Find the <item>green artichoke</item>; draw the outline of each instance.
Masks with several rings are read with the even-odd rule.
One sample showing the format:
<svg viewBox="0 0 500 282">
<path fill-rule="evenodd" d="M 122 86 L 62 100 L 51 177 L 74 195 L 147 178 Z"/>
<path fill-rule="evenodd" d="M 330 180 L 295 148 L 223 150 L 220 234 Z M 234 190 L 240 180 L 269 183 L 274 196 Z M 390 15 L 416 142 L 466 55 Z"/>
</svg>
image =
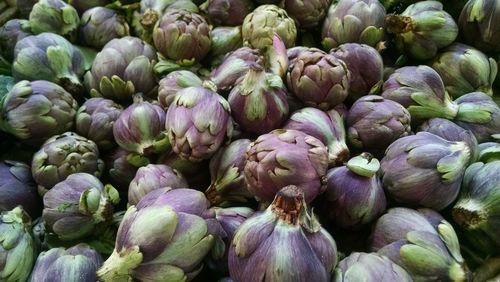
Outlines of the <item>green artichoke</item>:
<svg viewBox="0 0 500 282">
<path fill-rule="evenodd" d="M 77 10 L 72 6 L 61 0 L 39 0 L 33 7 L 31 13 L 29 14 L 29 18 L 31 29 L 34 34 L 39 34 L 45 32 L 55 33 L 65 37 L 73 41 L 76 39 L 77 31 L 80 20 Z"/>
</svg>

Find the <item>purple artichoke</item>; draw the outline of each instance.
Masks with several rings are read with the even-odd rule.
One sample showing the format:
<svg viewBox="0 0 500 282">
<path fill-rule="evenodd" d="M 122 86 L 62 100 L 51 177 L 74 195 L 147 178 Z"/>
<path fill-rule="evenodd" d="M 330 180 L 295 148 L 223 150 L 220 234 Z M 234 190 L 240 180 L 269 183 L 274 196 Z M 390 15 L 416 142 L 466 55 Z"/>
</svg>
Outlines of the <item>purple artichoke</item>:
<svg viewBox="0 0 500 282">
<path fill-rule="evenodd" d="M 92 8 L 100 6 L 104 7 L 112 2 L 111 0 L 68 0 L 67 2 L 71 5 L 77 10 L 80 15 L 82 14 L 86 11 Z"/>
<path fill-rule="evenodd" d="M 410 120 L 410 113 L 400 104 L 391 100 L 375 95 L 368 95 L 360 98 L 352 105 L 347 116 L 347 127 L 348 125 L 347 135 L 350 142 L 354 147 L 360 148 L 377 153 L 383 153 L 388 146 L 396 140 L 411 133 Z"/>
<path fill-rule="evenodd" d="M 123 107 L 111 100 L 102 98 L 91 98 L 84 103 L 79 109 L 76 116 L 76 129 L 77 133 L 95 142 L 101 150 L 106 150 L 116 146 L 113 136 L 113 126 L 115 121 L 116 121 L 123 110 Z"/>
<path fill-rule="evenodd" d="M 223 202 L 245 202 L 253 196 L 248 190 L 246 181 L 244 175 L 244 169 L 246 161 L 246 152 L 251 142 L 249 139 L 239 139 L 222 148 L 211 158 L 210 163 L 211 184 L 205 192 L 208 198 L 213 205 L 217 205 Z"/>
<path fill-rule="evenodd" d="M 355 100 L 365 95 L 369 94 L 378 90 L 383 80 L 383 71 L 384 67 L 382 57 L 376 49 L 366 44 L 350 43 L 346 43 L 332 50 L 330 54 L 341 60 L 346 64 L 347 68 L 351 74 L 348 99 Z"/>
<path fill-rule="evenodd" d="M 96 177 L 87 173 L 74 173 L 62 181 L 57 184 L 44 195 L 43 200 L 44 203 L 43 216 L 46 226 L 62 240 L 71 240 L 84 238 L 92 234 L 99 224 L 107 224 L 112 220 L 113 210 L 113 206 L 119 202 L 118 192 L 112 186 L 108 185 L 104 186 Z"/>
<path fill-rule="evenodd" d="M 245 165 L 244 172 L 249 191 L 262 202 L 271 202 L 274 198 L 277 192 L 283 187 L 289 185 L 296 185 L 304 194 L 304 198 L 307 203 L 312 202 L 317 195 L 324 190 L 323 183 L 326 173 L 328 165 L 328 149 L 321 141 L 316 138 L 296 130 L 288 130 L 278 129 L 266 134 L 262 135 L 255 141 L 251 143 L 247 151 L 247 161 Z"/>
<path fill-rule="evenodd" d="M 145 95 L 151 95 L 155 94 L 157 85 L 153 73 L 153 67 L 157 60 L 156 52 L 153 47 L 136 37 L 127 36 L 122 38 L 116 38 L 108 42 L 97 55 L 93 63 L 90 71 L 85 74 L 85 82 L 92 96 L 101 96 L 122 103 L 128 103 L 132 100 L 132 96 L 137 93 L 142 93 Z"/>
<path fill-rule="evenodd" d="M 30 167 L 23 163 L 5 160 L 0 161 L 0 211 L 9 211 L 20 205 L 29 214 L 31 218 L 35 218 L 40 215 L 41 211 L 40 199 L 37 192 L 37 187 L 32 177 Z"/>
<path fill-rule="evenodd" d="M 81 42 L 88 46 L 90 46 L 100 50 L 112 39 L 124 37 L 129 35 L 129 27 L 124 17 L 116 13 L 114 10 L 103 7 L 96 7 L 86 11 L 82 16 L 79 30 Z"/>
<path fill-rule="evenodd" d="M 27 20 L 17 19 L 8 20 L 4 25 L 0 27 L 0 55 L 9 61 L 13 59 L 15 46 L 17 42 L 26 37 L 31 35 L 29 23 Z"/>
<path fill-rule="evenodd" d="M 381 162 L 381 175 L 383 184 L 388 194 L 398 202 L 414 206 L 426 207 L 441 210 L 454 201 L 458 194 L 465 169 L 474 158 L 475 148 L 471 148 L 467 142 L 461 141 L 449 141 L 431 133 L 425 132 L 420 132 L 415 135 L 403 137 L 392 143 L 387 149 L 384 157 Z"/>
<path fill-rule="evenodd" d="M 149 102 L 143 101 L 141 96 L 134 96 L 135 103 L 126 108 L 119 116 L 113 126 L 113 134 L 117 144 L 124 149 L 132 153 L 146 156 L 155 153 L 165 151 L 168 147 L 168 140 L 165 131 L 165 112 L 161 106 Z"/>
<path fill-rule="evenodd" d="M 350 153 L 346 143 L 346 136 L 343 118 L 341 116 L 337 111 L 333 109 L 325 112 L 315 108 L 307 107 L 294 112 L 286 123 L 283 128 L 288 129 L 297 130 L 319 139 L 320 141 L 328 147 L 328 160 L 329 166 L 333 166 L 342 164 L 348 160 Z"/>
<path fill-rule="evenodd" d="M 185 188 L 189 186 L 183 176 L 177 171 L 165 165 L 154 164 L 150 164 L 146 166 L 139 168 L 136 173 L 134 178 L 130 183 L 128 191 L 128 203 L 131 205 L 135 205 L 145 196 L 150 192 L 157 189 L 168 187 L 175 189 L 176 188 Z"/>
<path fill-rule="evenodd" d="M 44 33 L 45 32 L 57 34 L 68 38 L 72 41 L 76 40 L 77 30 L 80 19 L 78 13 L 74 7 L 61 0 L 39 0 L 33 7 L 29 15 L 29 20 L 32 32 L 36 34 Z"/>
<path fill-rule="evenodd" d="M 104 168 L 104 163 L 99 157 L 99 151 L 97 145 L 92 141 L 76 134 L 72 132 L 67 132 L 63 134 L 54 136 L 46 141 L 40 149 L 33 156 L 31 167 L 33 177 L 38 185 L 38 190 L 40 195 L 44 194 L 55 185 L 75 173 L 87 173 L 100 178 Z"/>
<path fill-rule="evenodd" d="M 319 201 L 324 215 L 335 224 L 343 228 L 356 229 L 365 226 L 378 218 L 386 210 L 386 199 L 381 181 L 376 174 L 380 167 L 378 160 L 374 158 L 368 153 L 364 153 L 359 156 L 353 158 L 344 166 L 333 168 L 328 171 L 326 177 L 326 189 Z"/>
<path fill-rule="evenodd" d="M 327 231 L 323 229 L 314 215 L 307 208 L 302 190 L 294 186 L 286 186 L 278 192 L 273 202 L 266 210 L 256 213 L 240 225 L 235 234 L 229 254 L 229 271 L 234 281 L 312 281 L 325 282 L 330 280 L 337 262 L 337 250 L 335 241 Z"/>
<path fill-rule="evenodd" d="M 351 76 L 346 64 L 332 55 L 316 49 L 310 49 L 299 53 L 295 59 L 293 64 L 290 65 L 287 76 L 287 85 L 291 93 L 307 105 L 320 108 L 324 110 L 328 110 L 341 103 L 347 98 Z"/>
<path fill-rule="evenodd" d="M 210 158 L 220 147 L 226 138 L 230 138 L 232 134 L 233 126 L 230 114 L 230 110 L 228 102 L 221 96 L 216 93 L 201 87 L 188 87 L 178 92 L 172 103 L 167 111 L 166 120 L 166 127 L 169 140 L 173 150 L 183 158 L 192 161 L 199 161 Z"/>
<path fill-rule="evenodd" d="M 289 111 L 286 88 L 280 76 L 267 72 L 258 66 L 253 65 L 250 69 L 234 87 L 229 95 L 228 100 L 231 107 L 231 112 L 234 119 L 240 126 L 242 130 L 251 133 L 262 134 L 280 127 L 286 119 Z"/>
<path fill-rule="evenodd" d="M 500 42 L 498 39 L 500 36 L 500 23 L 498 19 L 500 16 L 500 8 L 498 0 L 488 1 L 482 1 L 474 0 L 472 1 L 468 1 L 463 8 L 459 20 L 460 29 L 465 39 L 466 43 L 473 45 L 482 51 L 496 53 L 500 52 Z"/>
<path fill-rule="evenodd" d="M 425 122 L 421 125 L 418 131 L 425 131 L 436 135 L 445 139 L 449 141 L 467 141 L 473 147 L 477 146 L 477 142 L 474 136 L 467 132 L 467 130 L 459 126 L 455 123 L 449 120 L 440 118 L 432 118 Z"/>
<path fill-rule="evenodd" d="M 320 22 L 322 22 L 326 15 L 330 1 L 328 0 L 312 0 L 308 1 L 294 0 L 284 0 L 284 6 L 289 16 L 295 20 L 298 28 L 305 29 L 314 27 L 318 26 Z"/>
<path fill-rule="evenodd" d="M 190 71 L 184 70 L 180 70 L 178 71 L 174 71 L 165 76 L 164 78 L 159 81 L 158 98 L 159 103 L 165 108 L 168 108 L 174 99 L 177 92 L 185 88 L 195 86 L 203 86 L 203 81 L 196 74 Z"/>
<path fill-rule="evenodd" d="M 242 25 L 245 18 L 248 14 L 254 10 L 254 3 L 250 0 L 209 0 L 206 5 L 207 5 L 207 16 L 210 22 L 218 26 L 237 26 Z"/>
<path fill-rule="evenodd" d="M 154 45 L 163 56 L 176 61 L 200 61 L 207 55 L 211 47 L 210 30 L 209 26 L 203 17 L 195 13 L 186 10 L 176 9 L 171 9 L 166 11 L 158 23 L 155 27 L 153 34 Z"/>
</svg>

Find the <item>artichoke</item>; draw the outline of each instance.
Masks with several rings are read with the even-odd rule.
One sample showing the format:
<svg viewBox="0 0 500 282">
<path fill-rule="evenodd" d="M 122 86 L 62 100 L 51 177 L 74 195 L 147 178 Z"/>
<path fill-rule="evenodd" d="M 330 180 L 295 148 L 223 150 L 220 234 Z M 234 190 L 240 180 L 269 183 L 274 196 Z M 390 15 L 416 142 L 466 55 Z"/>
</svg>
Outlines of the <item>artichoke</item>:
<svg viewBox="0 0 500 282">
<path fill-rule="evenodd" d="M 61 0 L 39 0 L 33 7 L 29 15 L 29 20 L 32 32 L 36 34 L 47 32 L 54 33 L 65 37 L 73 41 L 76 39 L 77 31 L 80 19 L 78 13 L 74 7 Z"/>
<path fill-rule="evenodd" d="M 331 54 L 345 63 L 350 73 L 349 96 L 347 97 L 351 100 L 355 100 L 363 96 L 377 91 L 383 81 L 383 71 L 384 67 L 382 57 L 376 49 L 366 44 L 351 43 L 347 43 L 339 46 L 331 51 Z"/>
<path fill-rule="evenodd" d="M 285 129 L 297 130 L 319 139 L 324 144 L 328 147 L 328 160 L 329 166 L 333 166 L 342 164 L 348 160 L 350 153 L 346 143 L 346 136 L 343 117 L 334 109 L 325 112 L 315 108 L 307 107 L 299 110 L 293 113 L 283 127 Z"/>
<path fill-rule="evenodd" d="M 266 134 L 259 136 L 257 140 L 251 143 L 247 151 L 246 161 L 244 172 L 249 191 L 262 202 L 271 202 L 274 198 L 277 192 L 283 187 L 289 185 L 296 185 L 304 194 L 304 198 L 307 203 L 312 202 L 317 195 L 324 190 L 323 182 L 328 166 L 328 149 L 321 141 L 316 138 L 296 130 L 288 130 L 278 129 Z"/>
<path fill-rule="evenodd" d="M 360 98 L 352 105 L 347 116 L 347 136 L 350 142 L 354 147 L 367 150 L 376 153 L 383 153 L 388 146 L 396 140 L 402 137 L 409 135 L 411 132 L 410 119 L 411 121 L 410 113 L 400 104 L 391 100 L 375 95 L 369 95 Z"/>
<path fill-rule="evenodd" d="M 387 281 L 412 282 L 413 280 L 409 274 L 402 268 L 383 255 L 375 253 L 369 253 L 353 252 L 347 257 L 340 261 L 335 271 L 333 282 L 346 282 L 363 281 L 370 282 Z"/>
<path fill-rule="evenodd" d="M 468 93 L 478 91 L 483 92 L 491 96 L 493 92 L 492 85 L 497 74 L 497 65 L 494 59 L 488 57 L 480 51 L 472 47 L 459 43 L 455 43 L 442 51 L 433 61 L 431 66 L 441 77 L 448 93 L 455 98 Z"/>
<path fill-rule="evenodd" d="M 214 244 L 214 236 L 208 233 L 208 224 L 200 215 L 208 208 L 208 202 L 201 192 L 189 189 L 177 189 L 171 190 L 167 188 L 154 190 L 141 200 L 138 205 L 129 207 L 119 227 L 114 251 L 97 273 L 99 281 L 126 281 L 134 279 L 141 281 L 158 281 L 166 279 L 170 281 L 189 281 L 200 272 L 203 266 L 202 261 Z"/>
<path fill-rule="evenodd" d="M 250 0 L 208 0 L 206 4 L 206 11 L 208 19 L 211 23 L 217 26 L 238 26 L 242 24 L 246 16 L 254 10 L 254 3 Z"/>
<path fill-rule="evenodd" d="M 221 148 L 210 160 L 210 167 L 211 183 L 205 193 L 210 202 L 215 205 L 225 202 L 245 202 L 252 197 L 247 188 L 247 183 L 244 177 L 244 172 L 243 172 L 246 160 L 246 152 L 251 142 L 249 139 L 240 139 L 230 143 L 230 144 Z"/>
<path fill-rule="evenodd" d="M 482 250 L 489 254 L 500 253 L 500 243 L 498 240 L 498 235 L 500 231 L 500 224 L 497 222 L 500 215 L 500 191 L 498 188 L 500 184 L 500 176 L 498 172 L 500 168 L 500 161 L 496 160 L 487 163 L 479 162 L 470 165 L 465 172 L 462 188 L 459 197 L 452 210 L 452 215 L 454 220 L 464 231 L 466 238 L 472 241 L 472 246 L 476 249 Z"/>
<path fill-rule="evenodd" d="M 325 282 L 330 280 L 337 262 L 337 250 L 335 241 L 327 231 L 323 229 L 314 215 L 307 208 L 303 192 L 295 186 L 286 186 L 278 192 L 273 202 L 266 210 L 256 213 L 240 225 L 234 236 L 229 254 L 229 271 L 234 281 L 274 281 L 278 282 L 291 281 L 312 281 Z"/>
<path fill-rule="evenodd" d="M 111 100 L 102 98 L 91 98 L 84 103 L 79 109 L 76 116 L 76 132 L 81 135 L 95 142 L 101 150 L 106 150 L 114 147 L 115 143 L 113 137 L 113 127 L 114 123 L 118 118 L 123 109 L 123 107 Z"/>
<path fill-rule="evenodd" d="M 230 105 L 233 118 L 240 126 L 242 130 L 251 133 L 262 134 L 280 127 L 287 118 L 289 111 L 286 88 L 280 76 L 272 73 L 267 72 L 257 65 L 252 65 L 250 69 L 234 87 L 227 98 Z"/>
<path fill-rule="evenodd" d="M 85 82 L 92 96 L 100 96 L 120 102 L 129 103 L 135 93 L 142 93 L 145 95 L 151 95 L 156 94 L 156 82 L 153 73 L 153 67 L 157 60 L 156 51 L 150 45 L 135 37 L 126 36 L 126 37 L 114 39 L 107 43 L 101 51 L 97 55 L 92 65 L 91 71 L 85 73 Z"/>
<path fill-rule="evenodd" d="M 211 33 L 211 47 L 212 45 L 211 54 L 213 56 L 219 56 L 224 55 L 241 47 L 242 47 L 242 43 L 241 26 L 237 26 L 235 27 L 217 27 L 211 30 L 210 35 Z"/>
<path fill-rule="evenodd" d="M 273 4 L 259 6 L 245 17 L 242 27 L 242 36 L 244 45 L 257 49 L 261 49 L 273 45 L 273 35 L 276 33 L 283 41 L 286 47 L 291 49 L 295 44 L 297 33 L 295 22 L 288 15 L 286 11 Z"/>
<path fill-rule="evenodd" d="M 322 27 L 322 31 L 321 35 L 323 39 L 322 44 L 325 49 L 329 50 L 345 43 L 361 43 L 369 45 L 373 47 L 379 48 L 384 36 L 384 20 L 386 12 L 381 3 L 377 0 L 341 0 L 331 4 L 327 15 Z"/>
<path fill-rule="evenodd" d="M 465 39 L 466 43 L 473 45 L 484 52 L 500 53 L 500 43 L 498 39 L 500 36 L 500 23 L 498 19 L 500 16 L 500 2 L 497 0 L 488 1 L 478 0 L 467 1 L 460 14 L 459 23 L 460 29 Z"/>
<path fill-rule="evenodd" d="M 112 219 L 113 211 L 113 206 L 119 202 L 118 192 L 113 187 L 109 185 L 104 186 L 99 179 L 92 175 L 87 173 L 73 173 L 64 180 L 58 183 L 44 195 L 43 200 L 44 205 L 43 216 L 46 226 L 62 240 L 72 240 L 85 238 L 93 233 L 99 224 L 109 224 Z"/>
<path fill-rule="evenodd" d="M 38 185 L 38 190 L 40 195 L 44 194 L 55 185 L 65 179 L 72 174 L 79 172 L 86 173 L 99 177 L 104 169 L 104 163 L 99 157 L 99 151 L 97 145 L 92 141 L 76 134 L 72 132 L 67 132 L 60 135 L 54 136 L 46 141 L 39 150 L 33 156 L 31 167 L 33 177 Z"/>
<path fill-rule="evenodd" d="M 153 33 L 154 45 L 161 54 L 170 59 L 183 62 L 200 61 L 207 55 L 211 48 L 210 27 L 203 17 L 195 13 L 186 10 L 178 9 L 168 9 L 165 13 L 155 27 Z"/>
<path fill-rule="evenodd" d="M 21 81 L 14 85 L 10 92 L 0 100 L 0 129 L 10 133 L 20 139 L 33 143 L 38 144 L 50 137 L 64 132 L 68 130 L 73 126 L 74 120 L 78 107 L 77 103 L 73 97 L 61 87 L 51 82 L 39 80 L 37 81 Z"/>
<path fill-rule="evenodd" d="M 437 117 L 449 119 L 456 118 L 458 111 L 458 106 L 453 102 L 448 94 L 438 73 L 428 66 L 421 65 L 419 66 L 409 66 L 400 68 L 395 70 L 384 83 L 382 96 L 386 99 L 395 101 L 407 108 L 413 121 L 424 119 Z"/>
<path fill-rule="evenodd" d="M 28 36 L 20 40 L 16 45 L 14 51 L 14 59 L 12 67 L 12 75 L 18 80 L 45 80 L 53 82 L 60 85 L 69 92 L 75 95 L 81 95 L 84 90 L 81 80 L 85 70 L 85 64 L 83 54 L 79 49 L 74 47 L 71 43 L 64 38 L 56 34 L 50 33 L 42 33 L 35 36 Z"/>
<path fill-rule="evenodd" d="M 28 21 L 21 19 L 12 19 L 7 22 L 2 26 L 0 26 L 0 56 L 1 56 L 10 61 L 13 59 L 15 46 L 17 42 L 26 37 L 31 35 L 31 29 Z"/>
<path fill-rule="evenodd" d="M 348 161 L 345 166 L 337 167 L 331 169 L 327 172 L 326 179 L 326 188 L 324 193 L 319 200 L 324 215 L 333 223 L 343 228 L 356 229 L 365 226 L 378 218 L 386 210 L 386 199 L 381 181 L 376 174 L 380 167 L 378 160 L 374 158 L 368 153 L 364 153 L 359 156 L 353 158 Z"/>
<path fill-rule="evenodd" d="M 380 254 L 388 257 L 408 272 L 414 281 L 468 281 L 469 273 L 460 252 L 459 243 L 453 227 L 436 212 L 428 209 L 416 210 L 405 208 L 393 208 L 377 220 L 372 236 L 371 248 Z"/>
<path fill-rule="evenodd" d="M 205 88 L 199 87 L 188 87 L 178 92 L 172 103 L 167 111 L 166 120 L 166 127 L 169 141 L 174 151 L 181 157 L 187 160 L 194 161 L 199 161 L 210 158 L 220 147 L 226 138 L 230 138 L 232 135 L 233 126 L 228 102 L 220 95 Z"/>
<path fill-rule="evenodd" d="M 128 201 L 129 205 L 137 205 L 140 200 L 150 192 L 154 190 L 167 187 L 175 189 L 176 188 L 186 188 L 188 185 L 185 179 L 177 170 L 173 169 L 168 166 L 159 164 L 151 164 L 139 168 L 136 173 L 134 178 L 130 183 L 128 191 Z"/>
<path fill-rule="evenodd" d="M 96 281 L 96 272 L 103 262 L 102 256 L 86 244 L 82 243 L 67 249 L 61 247 L 51 249 L 40 254 L 37 259 L 33 270 L 30 276 L 29 282 L 77 282 Z"/>
<path fill-rule="evenodd" d="M 467 130 L 459 126 L 455 123 L 449 120 L 440 118 L 432 118 L 425 122 L 421 125 L 418 131 L 425 131 L 436 135 L 445 139 L 449 141 L 468 141 L 465 139 L 470 138 L 469 143 L 472 146 L 476 146 L 477 142 L 474 136 L 466 132 Z"/>
<path fill-rule="evenodd" d="M 395 34 L 395 43 L 398 48 L 414 58 L 420 60 L 427 60 L 436 56 L 438 50 L 447 46 L 454 42 L 458 34 L 458 27 L 451 15 L 443 10 L 443 4 L 437 1 L 420 1 L 407 7 L 405 11 L 399 15 L 388 15 L 386 19 L 386 23 L 385 27 L 388 33 Z"/>
<path fill-rule="evenodd" d="M 111 0 L 68 0 L 67 2 L 77 10 L 80 15 L 84 13 L 86 11 L 92 8 L 100 6 L 104 7 L 105 6 L 112 2 Z M 124 2 L 126 1 L 122 1 L 120 2 Z"/>
<path fill-rule="evenodd" d="M 476 148 L 472 147 L 465 141 L 449 141 L 431 133 L 425 132 L 420 132 L 415 135 L 408 136 L 398 139 L 387 148 L 385 155 L 381 162 L 381 175 L 383 184 L 388 194 L 398 202 L 409 205 L 426 207 L 438 210 L 444 209 L 455 200 L 458 194 L 465 170 L 469 164 L 475 159 L 475 152 Z"/>
<path fill-rule="evenodd" d="M 184 88 L 195 86 L 203 86 L 203 81 L 194 73 L 190 71 L 184 70 L 180 70 L 178 71 L 174 71 L 165 76 L 164 78 L 159 81 L 158 98 L 159 103 L 165 108 L 168 108 L 174 99 L 177 92 Z"/>
<path fill-rule="evenodd" d="M 80 23 L 79 34 L 81 42 L 86 45 L 100 50 L 112 39 L 124 37 L 129 35 L 129 27 L 124 17 L 118 14 L 113 10 L 103 7 L 96 7 L 88 10 L 83 14 Z"/>
<path fill-rule="evenodd" d="M 10 211 L 5 211 L 0 213 L 0 280 L 7 282 L 26 281 L 30 273 L 37 254 L 36 247 L 31 231 L 31 219 L 21 207 L 17 207 Z"/>
<path fill-rule="evenodd" d="M 142 96 L 138 95 L 134 97 L 135 103 L 124 109 L 113 125 L 113 135 L 116 142 L 120 147 L 132 153 L 145 156 L 160 152 L 167 150 L 169 146 L 167 137 L 165 131 L 165 112 L 161 106 L 148 102 L 142 100 Z"/>
<path fill-rule="evenodd" d="M 33 180 L 31 173 L 30 167 L 23 163 L 5 160 L 0 161 L 0 211 L 9 211 L 20 205 L 33 219 L 39 216 L 41 212 L 40 200 L 37 191 L 36 185 Z"/>
<path fill-rule="evenodd" d="M 330 0 L 313 0 L 309 1 L 293 0 L 285 0 L 284 5 L 285 9 L 291 18 L 293 18 L 296 22 L 298 27 L 302 29 L 312 28 L 318 26 L 320 22 L 322 22 L 326 15 Z"/>
<path fill-rule="evenodd" d="M 289 68 L 287 75 L 287 85 L 290 92 L 300 100 L 307 105 L 319 108 L 323 110 L 327 110 L 343 102 L 347 98 L 351 76 L 346 64 L 342 61 L 329 54 L 314 48 L 299 53 Z"/>
</svg>

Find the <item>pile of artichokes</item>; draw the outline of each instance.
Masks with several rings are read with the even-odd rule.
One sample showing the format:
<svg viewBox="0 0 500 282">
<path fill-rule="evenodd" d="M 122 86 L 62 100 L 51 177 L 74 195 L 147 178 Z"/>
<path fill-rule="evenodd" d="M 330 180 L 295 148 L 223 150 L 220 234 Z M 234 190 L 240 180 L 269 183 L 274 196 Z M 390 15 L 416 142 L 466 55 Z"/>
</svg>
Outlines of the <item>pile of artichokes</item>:
<svg viewBox="0 0 500 282">
<path fill-rule="evenodd" d="M 120 282 L 133 281 L 264 282 L 349 282 L 412 281 L 493 282 L 500 279 L 500 0 L 28 0 L 0 0 L 0 282 Z"/>
</svg>

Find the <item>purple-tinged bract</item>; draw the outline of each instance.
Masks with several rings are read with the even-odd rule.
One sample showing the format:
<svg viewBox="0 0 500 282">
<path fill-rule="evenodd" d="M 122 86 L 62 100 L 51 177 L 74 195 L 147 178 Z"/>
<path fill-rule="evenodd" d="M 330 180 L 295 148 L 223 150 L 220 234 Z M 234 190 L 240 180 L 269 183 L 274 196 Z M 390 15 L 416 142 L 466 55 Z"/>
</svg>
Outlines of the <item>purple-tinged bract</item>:
<svg viewBox="0 0 500 282">
<path fill-rule="evenodd" d="M 31 35 L 29 24 L 28 20 L 18 19 L 14 19 L 7 21 L 4 25 L 0 27 L 0 55 L 8 60 L 12 60 L 14 56 L 14 49 L 17 42 L 22 39 L 26 37 Z"/>
<path fill-rule="evenodd" d="M 500 16 L 500 6 L 498 0 L 487 1 L 478 0 L 467 1 L 463 8 L 459 18 L 459 25 L 461 32 L 465 38 L 465 42 L 473 45 L 484 52 L 496 53 L 500 52 L 500 42 L 498 39 L 500 36 L 500 21 L 497 20 Z"/>
<path fill-rule="evenodd" d="M 104 7 L 96 7 L 86 11 L 82 16 L 79 29 L 80 41 L 86 45 L 100 50 L 112 39 L 124 37 L 129 35 L 129 27 L 124 17 L 118 14 L 114 10 Z"/>
<path fill-rule="evenodd" d="M 34 34 L 38 34 L 46 32 L 57 34 L 68 38 L 73 41 L 76 39 L 77 31 L 80 20 L 78 13 L 74 7 L 61 0 L 39 0 L 35 5 L 34 3 L 32 10 L 29 15 L 29 18 L 31 29 Z"/>
<path fill-rule="evenodd" d="M 192 72 L 187 70 L 177 70 L 179 71 L 174 71 L 168 74 L 163 78 L 159 82 L 158 97 L 158 101 L 164 108 L 168 108 L 174 99 L 177 92 L 187 87 L 202 86 L 203 82 L 199 77 L 199 76 Z"/>
<path fill-rule="evenodd" d="M 209 0 L 207 3 L 207 16 L 210 22 L 218 26 L 237 26 L 242 25 L 245 17 L 254 9 L 254 3 L 250 0 Z"/>
</svg>

